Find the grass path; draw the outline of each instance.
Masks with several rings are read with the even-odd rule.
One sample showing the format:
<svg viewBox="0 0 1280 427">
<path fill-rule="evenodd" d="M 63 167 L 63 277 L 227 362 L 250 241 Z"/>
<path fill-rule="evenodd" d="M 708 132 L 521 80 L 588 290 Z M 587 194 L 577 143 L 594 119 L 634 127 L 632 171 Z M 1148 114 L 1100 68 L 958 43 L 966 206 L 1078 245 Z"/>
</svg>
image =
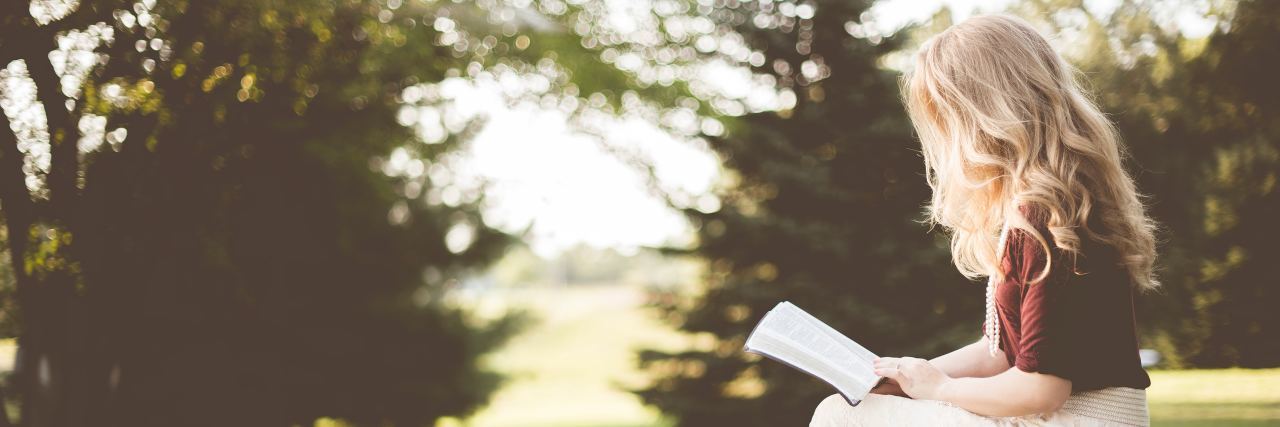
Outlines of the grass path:
<svg viewBox="0 0 1280 427">
<path fill-rule="evenodd" d="M 641 308 L 643 294 L 638 289 L 619 286 L 558 289 L 554 290 L 538 289 L 503 292 L 504 305 L 528 308 L 538 318 L 536 323 L 488 361 L 491 367 L 509 375 L 511 381 L 495 396 L 491 405 L 466 422 L 470 426 L 568 427 L 589 426 L 631 427 L 664 425 L 657 411 L 647 407 L 625 389 L 643 386 L 645 378 L 637 368 L 634 351 L 641 347 L 678 348 L 684 342 L 679 335 L 665 327 Z"/>
</svg>

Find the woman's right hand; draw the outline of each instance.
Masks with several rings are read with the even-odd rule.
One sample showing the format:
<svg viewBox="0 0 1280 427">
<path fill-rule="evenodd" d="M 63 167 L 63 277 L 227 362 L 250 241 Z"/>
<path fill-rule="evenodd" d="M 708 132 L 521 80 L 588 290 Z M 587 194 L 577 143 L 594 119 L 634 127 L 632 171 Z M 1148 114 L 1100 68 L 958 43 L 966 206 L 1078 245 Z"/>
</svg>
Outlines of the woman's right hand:
<svg viewBox="0 0 1280 427">
<path fill-rule="evenodd" d="M 872 389 L 870 393 L 886 395 L 893 395 L 903 397 L 909 397 L 901 388 L 897 382 L 891 378 L 886 378 L 884 381 Z"/>
</svg>

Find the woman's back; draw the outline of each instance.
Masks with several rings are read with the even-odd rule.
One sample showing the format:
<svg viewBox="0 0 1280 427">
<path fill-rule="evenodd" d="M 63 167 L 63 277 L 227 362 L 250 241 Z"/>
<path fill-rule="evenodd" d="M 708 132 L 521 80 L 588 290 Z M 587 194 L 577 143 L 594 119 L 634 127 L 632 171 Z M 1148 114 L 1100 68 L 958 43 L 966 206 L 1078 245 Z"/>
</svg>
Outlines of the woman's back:
<svg viewBox="0 0 1280 427">
<path fill-rule="evenodd" d="M 1006 244 L 1001 266 L 1005 278 L 998 284 L 995 298 L 1000 318 L 1000 345 L 1009 364 L 1024 371 L 1051 374 L 1071 380 L 1073 392 L 1112 387 L 1148 388 L 1150 380 L 1139 359 L 1134 306 L 1135 290 L 1127 268 L 1121 263 L 1115 250 L 1104 244 L 1091 240 L 1086 241 L 1080 256 L 1075 259 L 1059 250 L 1051 239 L 1048 243 L 1055 259 L 1048 276 L 1037 282 L 1032 282 L 1045 265 L 1045 253 L 1039 242 L 1020 230 L 1012 230 Z M 1050 236 L 1041 215 L 1032 213 L 1029 217 L 1043 235 Z"/>
</svg>

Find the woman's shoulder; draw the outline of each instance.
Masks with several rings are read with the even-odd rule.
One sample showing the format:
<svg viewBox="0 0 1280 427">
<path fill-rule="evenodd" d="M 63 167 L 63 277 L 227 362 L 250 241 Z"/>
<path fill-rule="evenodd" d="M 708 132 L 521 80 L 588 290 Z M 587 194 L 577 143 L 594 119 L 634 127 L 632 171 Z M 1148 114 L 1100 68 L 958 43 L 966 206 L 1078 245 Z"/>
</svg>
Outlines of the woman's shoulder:
<svg viewBox="0 0 1280 427">
<path fill-rule="evenodd" d="M 1018 211 L 1037 235 L 1033 235 L 1026 230 L 1019 228 L 1009 229 L 1006 244 L 1005 255 L 1011 258 L 1013 267 L 1024 269 L 1032 268 L 1039 270 L 1052 256 L 1051 273 L 1063 270 L 1079 275 L 1102 270 L 1111 270 L 1122 267 L 1118 253 L 1113 247 L 1097 238 L 1109 232 L 1097 215 L 1091 216 L 1086 226 L 1068 228 L 1074 232 L 1077 243 L 1071 250 L 1061 248 L 1050 228 L 1050 216 L 1046 208 L 1030 204 L 1019 204 Z"/>
</svg>

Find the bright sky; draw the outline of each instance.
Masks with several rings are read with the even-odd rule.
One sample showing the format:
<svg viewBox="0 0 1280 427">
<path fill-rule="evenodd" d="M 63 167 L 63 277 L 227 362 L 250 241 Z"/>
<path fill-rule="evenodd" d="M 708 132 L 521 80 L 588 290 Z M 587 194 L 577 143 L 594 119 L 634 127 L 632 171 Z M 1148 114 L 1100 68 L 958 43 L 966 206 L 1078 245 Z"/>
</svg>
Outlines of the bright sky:
<svg viewBox="0 0 1280 427">
<path fill-rule="evenodd" d="M 477 80 L 448 79 L 438 87 L 442 98 L 451 101 L 442 110 L 444 123 L 483 115 L 487 123 L 460 152 L 441 161 L 450 174 L 429 174 L 435 184 L 469 193 L 483 192 L 483 219 L 487 225 L 513 233 L 527 232 L 526 240 L 539 255 L 551 256 L 578 243 L 630 251 L 642 246 L 677 245 L 689 243 L 688 225 L 682 214 L 673 210 L 651 190 L 648 175 L 609 150 L 623 150 L 647 158 L 660 187 L 694 196 L 691 204 L 701 206 L 715 201 L 699 200 L 696 196 L 708 194 L 719 174 L 719 162 L 704 144 L 677 139 L 640 118 L 620 119 L 602 114 L 593 117 L 596 126 L 608 132 L 600 137 L 583 134 L 572 127 L 566 113 L 526 101 L 509 106 L 502 95 L 504 78 L 485 78 Z"/>
<path fill-rule="evenodd" d="M 578 243 L 629 251 L 639 247 L 688 242 L 691 234 L 683 215 L 672 210 L 647 187 L 645 176 L 602 148 L 606 145 L 641 152 L 655 165 L 661 185 L 695 194 L 707 194 L 720 174 L 717 158 L 702 145 L 676 140 L 643 121 L 633 120 L 614 126 L 604 141 L 574 133 L 563 114 L 534 106 L 506 107 L 490 88 L 470 87 L 469 94 L 454 99 L 470 99 L 468 109 L 487 112 L 490 122 L 455 163 L 460 179 L 487 182 L 484 222 L 513 233 L 528 229 L 527 240 L 538 253 L 547 257 Z M 1010 4 L 1010 0 L 888 0 L 877 3 L 870 12 L 876 25 L 885 34 L 912 22 L 925 21 L 942 6 L 951 7 L 958 21 L 973 14 L 998 11 Z M 1204 19 L 1192 4 L 1172 9 L 1173 18 L 1188 36 L 1207 35 L 1215 22 Z M 1096 13 L 1107 13 L 1116 6 L 1116 0 L 1086 0 L 1086 5 Z M 738 79 L 738 85 L 748 85 L 749 75 Z M 734 72 L 721 72 L 716 75 L 733 76 Z"/>
<path fill-rule="evenodd" d="M 687 224 L 682 215 L 671 209 L 649 189 L 647 179 L 641 172 L 607 151 L 599 139 L 574 133 L 562 113 L 531 107 L 490 110 L 490 125 L 477 135 L 458 171 L 465 179 L 473 177 L 487 180 L 485 219 L 489 224 L 512 232 L 529 229 L 529 242 L 540 255 L 550 255 L 577 243 L 629 251 L 641 246 L 687 243 Z M 706 150 L 675 139 L 642 121 L 620 123 L 606 143 L 632 147 L 648 153 L 665 185 L 678 187 L 695 194 L 707 193 L 718 174 L 718 160 Z"/>
</svg>

